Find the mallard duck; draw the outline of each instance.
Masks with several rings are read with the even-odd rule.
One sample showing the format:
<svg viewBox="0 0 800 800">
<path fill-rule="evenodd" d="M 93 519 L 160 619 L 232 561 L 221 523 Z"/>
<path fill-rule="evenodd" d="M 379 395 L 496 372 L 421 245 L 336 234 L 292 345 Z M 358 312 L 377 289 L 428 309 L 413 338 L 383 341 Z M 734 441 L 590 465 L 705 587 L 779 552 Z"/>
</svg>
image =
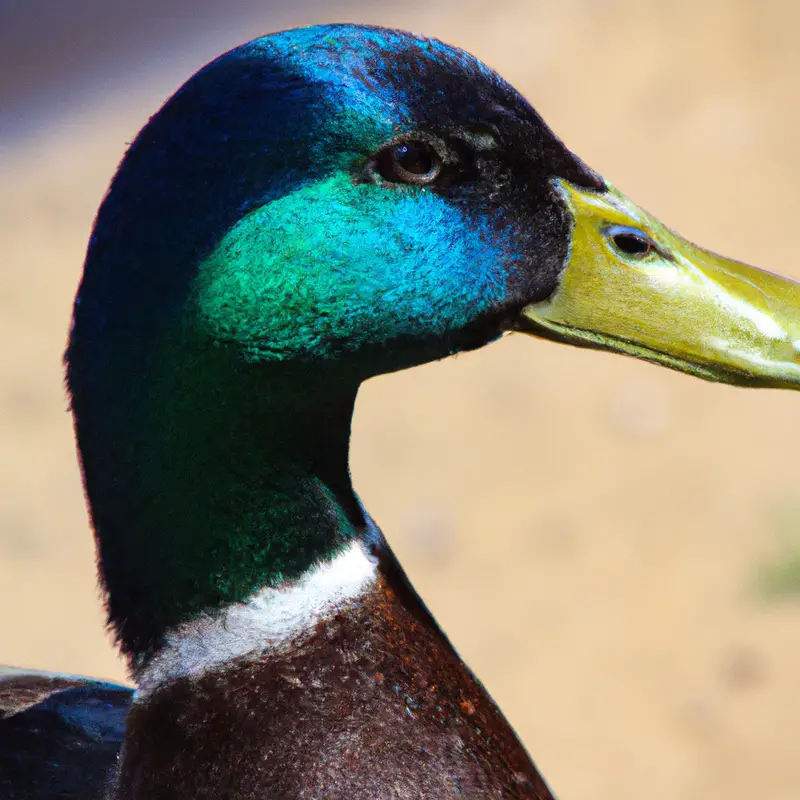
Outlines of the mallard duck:
<svg viewBox="0 0 800 800">
<path fill-rule="evenodd" d="M 0 684 L 0 793 L 3 797 L 132 800 L 288 798 L 553 798 L 509 723 L 432 618 L 351 485 L 348 462 L 351 415 L 360 383 L 371 377 L 479 348 L 510 331 L 624 353 L 707 379 L 748 386 L 800 387 L 800 284 L 709 253 L 672 233 L 567 150 L 523 97 L 475 57 L 433 39 L 372 27 L 335 25 L 282 32 L 240 46 L 197 72 L 146 124 L 124 158 L 98 213 L 77 298 L 66 361 L 76 432 L 111 628 L 129 664 L 136 689 L 60 675 L 6 671 Z"/>
</svg>

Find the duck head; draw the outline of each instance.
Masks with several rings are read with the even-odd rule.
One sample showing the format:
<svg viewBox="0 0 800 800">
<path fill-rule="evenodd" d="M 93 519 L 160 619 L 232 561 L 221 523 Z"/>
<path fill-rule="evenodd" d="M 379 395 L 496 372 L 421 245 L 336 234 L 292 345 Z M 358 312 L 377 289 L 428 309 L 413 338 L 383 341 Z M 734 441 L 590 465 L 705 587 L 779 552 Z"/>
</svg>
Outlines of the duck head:
<svg viewBox="0 0 800 800">
<path fill-rule="evenodd" d="M 129 149 L 100 208 L 90 243 L 66 360 L 77 431 L 109 598 L 110 615 L 130 653 L 151 649 L 164 628 L 195 611 L 291 576 L 329 551 L 330 536 L 292 528 L 298 510 L 285 511 L 277 540 L 257 527 L 277 501 L 261 495 L 237 529 L 247 541 L 236 547 L 224 521 L 230 519 L 231 479 L 241 507 L 263 482 L 265 452 L 272 454 L 271 480 L 293 473 L 320 477 L 341 518 L 358 525 L 346 464 L 349 418 L 358 384 L 366 378 L 481 346 L 510 331 L 627 353 L 714 380 L 796 388 L 800 383 L 800 285 L 710 254 L 681 239 L 624 197 L 564 146 L 525 99 L 477 58 L 434 40 L 379 28 L 339 25 L 282 32 L 239 47 L 200 70 L 151 118 Z"/>
<path fill-rule="evenodd" d="M 705 377 L 743 384 L 793 385 L 800 381 L 800 287 L 795 283 L 709 253 L 681 239 L 613 188 L 565 147 L 526 100 L 476 58 L 437 41 L 382 29 L 343 25 L 294 30 L 256 40 L 217 59 L 190 79 L 149 122 L 128 151 L 98 215 L 75 313 L 75 362 L 85 340 L 151 332 L 177 321 L 187 338 L 230 347 L 243 362 L 332 362 L 364 378 L 481 345 L 512 330 L 639 356 Z"/>
</svg>

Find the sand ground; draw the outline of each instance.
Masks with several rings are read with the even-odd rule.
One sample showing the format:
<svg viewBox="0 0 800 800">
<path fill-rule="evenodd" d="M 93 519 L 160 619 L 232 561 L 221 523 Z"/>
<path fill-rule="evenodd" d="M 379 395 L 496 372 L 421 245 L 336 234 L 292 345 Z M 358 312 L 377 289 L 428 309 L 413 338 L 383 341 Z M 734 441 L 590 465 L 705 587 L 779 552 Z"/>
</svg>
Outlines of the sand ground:
<svg viewBox="0 0 800 800">
<path fill-rule="evenodd" d="M 707 384 L 632 361 L 517 337 L 473 354 L 368 383 L 358 401 L 353 449 L 355 483 L 435 613 L 508 714 L 558 794 L 571 800 L 797 800 L 800 778 L 800 602 L 765 599 L 757 591 L 758 566 L 785 553 L 785 537 L 800 535 L 800 491 L 795 470 L 800 438 L 800 406 L 794 393 L 738 390 Z M 800 207 L 800 5 L 779 0 L 546 0 L 309 4 L 299 0 L 289 9 L 243 2 L 169 49 L 154 44 L 115 81 L 95 77 L 96 89 L 62 98 L 37 124 L 0 137 L 0 517 L 0 662 L 124 679 L 125 672 L 104 632 L 89 533 L 61 380 L 61 351 L 92 216 L 127 141 L 167 94 L 204 61 L 248 37 L 286 25 L 340 19 L 385 23 L 435 34 L 474 51 L 523 90 L 569 145 L 601 173 L 686 236 L 738 258 L 800 278 L 797 236 Z"/>
</svg>

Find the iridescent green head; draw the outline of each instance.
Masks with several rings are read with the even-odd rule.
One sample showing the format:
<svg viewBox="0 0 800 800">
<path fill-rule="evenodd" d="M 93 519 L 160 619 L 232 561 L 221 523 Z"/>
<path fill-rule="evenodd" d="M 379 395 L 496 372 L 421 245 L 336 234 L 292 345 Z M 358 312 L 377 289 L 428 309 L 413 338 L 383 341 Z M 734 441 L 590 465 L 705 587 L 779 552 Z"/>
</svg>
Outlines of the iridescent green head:
<svg viewBox="0 0 800 800">
<path fill-rule="evenodd" d="M 434 40 L 383 29 L 343 25 L 289 31 L 259 39 L 222 56 L 192 77 L 143 128 L 125 157 L 98 214 L 76 303 L 67 372 L 112 619 L 129 653 L 152 651 L 166 627 L 210 606 L 239 599 L 258 586 L 294 577 L 358 532 L 363 519 L 349 483 L 346 463 L 350 416 L 357 387 L 366 378 L 483 345 L 512 329 L 651 357 L 656 343 L 666 364 L 716 378 L 698 362 L 715 356 L 684 346 L 704 332 L 703 303 L 718 308 L 718 296 L 701 287 L 686 291 L 708 295 L 681 330 L 675 330 L 675 284 L 669 286 L 671 309 L 662 326 L 657 309 L 665 287 L 647 276 L 648 258 L 680 243 L 653 225 L 562 145 L 526 100 L 474 57 Z M 626 264 L 637 277 L 633 293 L 583 295 L 574 286 L 602 284 L 604 271 L 625 283 Z M 632 349 L 638 308 L 653 315 L 639 351 Z M 652 299 L 636 306 L 636 291 Z"/>
<path fill-rule="evenodd" d="M 587 189 L 602 189 L 602 181 L 566 150 L 522 97 L 472 56 L 438 42 L 398 32 L 351 26 L 333 26 L 285 32 L 255 41 L 221 57 L 194 76 L 146 126 L 126 155 L 97 219 L 76 317 L 76 340 L 101 334 L 104 346 L 117 325 L 128 338 L 131 329 L 174 324 L 179 316 L 188 333 L 233 348 L 247 362 L 343 360 L 362 377 L 439 357 L 500 335 L 502 319 L 528 301 L 550 296 L 567 254 L 570 221 L 552 179 L 564 178 Z"/>
</svg>

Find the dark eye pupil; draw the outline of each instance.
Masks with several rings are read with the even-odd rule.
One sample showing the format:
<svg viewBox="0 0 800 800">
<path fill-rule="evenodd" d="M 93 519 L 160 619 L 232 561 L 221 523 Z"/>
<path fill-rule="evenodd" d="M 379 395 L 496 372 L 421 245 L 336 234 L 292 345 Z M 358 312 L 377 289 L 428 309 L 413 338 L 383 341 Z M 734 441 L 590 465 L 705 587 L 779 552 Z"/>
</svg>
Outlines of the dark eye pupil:
<svg viewBox="0 0 800 800">
<path fill-rule="evenodd" d="M 435 147 L 423 138 L 416 139 L 410 137 L 391 144 L 379 150 L 373 162 L 373 169 L 382 179 L 390 183 L 423 186 L 431 184 L 439 177 L 442 169 L 442 161 Z"/>
<path fill-rule="evenodd" d="M 614 236 L 613 239 L 615 245 L 622 253 L 632 256 L 644 256 L 650 253 L 653 247 L 652 243 L 646 238 L 630 233 L 622 233 Z"/>
<path fill-rule="evenodd" d="M 434 159 L 429 147 L 421 143 L 404 143 L 397 146 L 395 150 L 395 158 L 396 162 L 401 169 L 413 175 L 422 176 L 427 175 L 433 171 L 434 167 Z"/>
</svg>

